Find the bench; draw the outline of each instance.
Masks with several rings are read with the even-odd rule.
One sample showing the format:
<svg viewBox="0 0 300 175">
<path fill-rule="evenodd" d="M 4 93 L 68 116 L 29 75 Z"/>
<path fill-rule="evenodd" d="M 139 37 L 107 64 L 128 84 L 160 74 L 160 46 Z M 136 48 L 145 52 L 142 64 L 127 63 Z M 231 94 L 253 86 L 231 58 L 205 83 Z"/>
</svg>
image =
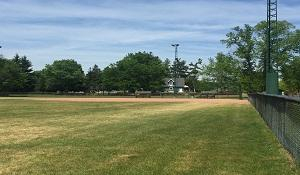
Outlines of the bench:
<svg viewBox="0 0 300 175">
<path fill-rule="evenodd" d="M 151 98 L 151 93 L 152 95 L 151 91 L 136 91 L 135 93 L 135 97 L 138 98 L 138 97 L 145 98 Z"/>
</svg>

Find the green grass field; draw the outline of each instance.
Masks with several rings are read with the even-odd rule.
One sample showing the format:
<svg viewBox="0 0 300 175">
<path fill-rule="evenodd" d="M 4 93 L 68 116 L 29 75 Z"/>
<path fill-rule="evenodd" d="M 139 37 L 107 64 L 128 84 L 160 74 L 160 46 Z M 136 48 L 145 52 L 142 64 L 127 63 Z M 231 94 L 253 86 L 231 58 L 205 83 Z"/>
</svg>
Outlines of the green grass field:
<svg viewBox="0 0 300 175">
<path fill-rule="evenodd" d="M 123 174 L 134 175 L 151 174 L 155 175 L 164 174 L 227 174 L 231 175 L 238 174 L 254 174 L 289 175 L 298 174 L 299 170 L 289 155 L 281 146 L 254 109 L 249 104 L 221 105 L 210 105 L 199 103 L 84 103 L 56 102 L 21 100 L 2 100 L 0 102 L 0 174 L 105 174 Z"/>
</svg>

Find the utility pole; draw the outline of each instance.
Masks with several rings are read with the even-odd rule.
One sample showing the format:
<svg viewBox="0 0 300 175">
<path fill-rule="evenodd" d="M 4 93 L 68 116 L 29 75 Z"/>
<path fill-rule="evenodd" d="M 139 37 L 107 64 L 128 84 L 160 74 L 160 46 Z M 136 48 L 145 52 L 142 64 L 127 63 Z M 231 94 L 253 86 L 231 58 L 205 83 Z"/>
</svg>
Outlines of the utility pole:
<svg viewBox="0 0 300 175">
<path fill-rule="evenodd" d="M 274 69 L 274 61 L 278 55 L 277 54 L 278 49 L 277 46 L 277 27 L 278 15 L 277 11 L 278 9 L 278 5 L 277 0 L 267 0 L 267 57 L 265 62 L 266 82 L 266 92 L 267 94 L 271 94 L 278 95 L 279 93 L 278 88 L 279 90 L 278 79 L 278 74 L 277 70 Z"/>
</svg>

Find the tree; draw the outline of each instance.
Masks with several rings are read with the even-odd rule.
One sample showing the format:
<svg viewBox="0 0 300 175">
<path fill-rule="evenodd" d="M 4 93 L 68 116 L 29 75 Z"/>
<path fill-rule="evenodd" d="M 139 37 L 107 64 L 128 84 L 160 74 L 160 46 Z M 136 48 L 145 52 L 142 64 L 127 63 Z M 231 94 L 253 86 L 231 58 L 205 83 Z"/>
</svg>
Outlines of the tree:
<svg viewBox="0 0 300 175">
<path fill-rule="evenodd" d="M 4 93 L 10 92 L 14 92 L 18 91 L 24 87 L 26 76 L 23 72 L 20 66 L 14 62 L 14 61 L 2 58 L 0 58 L 0 68 L 1 66 L 0 73 L 0 92 L 6 92 Z"/>
<path fill-rule="evenodd" d="M 271 58 L 275 69 L 279 72 L 279 76 L 281 76 L 283 67 L 287 64 L 299 53 L 300 41 L 300 34 L 298 30 L 296 30 L 294 25 L 286 21 L 278 21 L 277 27 L 277 31 L 273 31 L 271 34 L 271 40 L 277 44 L 273 48 Z M 256 38 L 256 42 L 258 53 L 259 63 L 257 72 L 260 72 L 261 82 L 263 85 L 263 89 L 265 89 L 265 71 L 267 56 L 267 21 L 262 21 L 255 26 Z"/>
<path fill-rule="evenodd" d="M 34 71 L 33 74 L 35 80 L 34 89 L 35 91 L 40 92 L 45 92 L 46 90 L 46 81 L 45 81 L 46 79 L 45 78 L 44 71 Z"/>
<path fill-rule="evenodd" d="M 162 61 L 161 61 L 159 57 L 152 55 L 152 53 L 139 52 L 134 54 L 129 54 L 122 60 L 117 63 L 117 67 L 120 72 L 119 76 L 120 76 L 121 80 L 120 84 L 122 90 L 128 90 L 132 92 L 141 89 L 151 91 L 157 91 L 162 89 L 163 80 L 166 76 L 167 72 L 166 73 L 166 68 Z"/>
<path fill-rule="evenodd" d="M 200 80 L 196 81 L 196 85 L 195 87 L 197 92 L 207 91 L 211 91 L 216 90 L 217 85 L 215 84 L 217 83 L 210 80 L 212 79 L 208 78 L 204 78 L 204 77 Z"/>
<path fill-rule="evenodd" d="M 62 91 L 66 92 L 71 91 L 80 91 L 84 90 L 84 80 L 85 76 L 83 71 L 81 65 L 76 62 L 76 61 L 72 60 L 68 59 L 70 60 L 64 60 L 54 61 L 52 65 L 46 65 L 42 72 L 43 76 L 44 79 L 45 77 L 45 89 L 48 91 Z"/>
<path fill-rule="evenodd" d="M 278 21 L 277 27 L 277 31 L 272 31 L 271 36 L 271 41 L 277 44 L 272 49 L 271 56 L 272 63 L 281 77 L 283 66 L 288 63 L 293 56 L 297 50 L 297 44 L 300 40 L 296 36 L 295 26 L 290 23 L 286 21 Z M 267 51 L 267 34 L 268 26 L 266 21 L 262 21 L 255 26 L 256 40 L 257 50 L 259 62 L 257 69 L 257 73 L 258 77 L 255 79 L 261 78 L 262 89 L 265 89 L 266 74 L 265 69 L 266 69 Z"/>
<path fill-rule="evenodd" d="M 20 57 L 17 53 L 12 60 L 12 62 L 13 62 L 20 67 L 21 71 L 24 75 L 23 76 L 24 79 L 22 81 L 23 84 L 18 87 L 20 88 L 16 89 L 15 90 L 15 91 L 22 92 L 30 92 L 34 90 L 34 85 L 36 80 L 35 79 L 33 73 L 32 67 L 32 63 L 28 60 L 26 56 L 24 56 Z"/>
<path fill-rule="evenodd" d="M 196 92 L 196 88 L 199 75 L 200 72 L 202 68 L 200 66 L 202 63 L 202 59 L 199 58 L 196 63 L 190 63 L 189 66 L 188 71 L 188 75 L 186 80 L 186 84 L 188 85 L 191 90 L 192 88 L 194 92 Z"/>
<path fill-rule="evenodd" d="M 284 83 L 289 91 L 289 92 L 294 93 L 300 93 L 300 57 L 297 57 L 295 58 L 287 64 L 283 66 L 282 75 Z"/>
<path fill-rule="evenodd" d="M 239 92 L 240 95 L 241 93 L 241 76 L 240 65 L 238 61 L 231 56 L 229 55 L 225 55 L 222 53 L 218 53 L 216 57 L 213 59 L 209 59 L 209 64 L 205 66 L 203 73 L 204 73 L 204 79 L 209 80 L 210 78 L 210 82 L 212 82 L 216 85 L 216 89 L 221 92 L 229 92 L 234 93 Z"/>
<path fill-rule="evenodd" d="M 152 53 L 139 52 L 134 54 L 132 53 L 129 54 L 115 64 L 112 64 L 104 69 L 103 74 L 103 82 L 106 90 L 120 90 L 134 92 L 141 89 L 149 91 L 157 91 L 161 90 L 163 83 L 163 79 L 166 77 L 167 73 L 166 65 L 156 56 L 152 55 Z"/>
<path fill-rule="evenodd" d="M 249 25 L 245 24 L 244 28 L 238 27 L 233 28 L 233 31 L 227 34 L 227 39 L 222 41 L 228 48 L 232 48 L 234 49 L 233 54 L 240 60 L 242 67 L 241 65 L 242 73 L 242 77 L 244 88 L 247 92 L 253 92 L 257 90 L 253 87 L 253 86 L 252 82 L 255 77 L 256 60 L 255 49 L 255 47 L 254 28 Z"/>
<path fill-rule="evenodd" d="M 105 68 L 102 73 L 103 88 L 108 91 L 116 90 L 120 90 L 120 86 L 119 82 L 121 81 L 119 71 L 116 64 L 111 64 Z"/>
<path fill-rule="evenodd" d="M 32 63 L 28 60 L 26 56 L 25 56 L 20 57 L 17 53 L 12 60 L 14 62 L 20 66 L 23 71 L 27 73 L 31 73 L 33 71 L 32 68 Z"/>
<path fill-rule="evenodd" d="M 89 70 L 86 76 L 86 85 L 88 90 L 91 91 L 96 92 L 94 91 L 99 91 L 103 89 L 102 84 L 102 72 L 98 66 L 96 65 L 94 65 L 93 68 L 89 68 Z"/>
<path fill-rule="evenodd" d="M 165 60 L 163 63 L 165 67 L 166 71 L 167 77 L 171 77 L 172 76 L 171 69 L 171 62 L 168 58 L 166 59 Z"/>
<path fill-rule="evenodd" d="M 300 54 L 300 31 L 298 28 L 296 31 L 291 34 L 289 38 L 290 38 L 289 41 L 291 42 L 292 48 L 292 52 L 294 56 L 298 56 L 299 58 Z"/>
<path fill-rule="evenodd" d="M 296 45 L 300 38 L 299 37 L 297 42 L 295 35 L 295 26 L 290 23 L 286 21 L 278 21 L 277 27 L 277 31 L 272 31 L 271 36 L 271 38 L 272 42 L 276 43 L 275 47 L 273 47 L 272 54 L 272 60 L 274 65 L 278 71 L 281 71 L 283 65 L 285 65 L 292 56 L 294 50 Z M 261 67 L 264 68 L 266 63 L 267 55 L 267 34 L 268 26 L 266 21 L 262 21 L 255 26 L 256 40 L 257 44 L 256 42 L 258 52 L 258 56 L 260 60 Z"/>
<path fill-rule="evenodd" d="M 188 66 L 186 65 L 186 61 L 184 60 L 179 59 L 181 58 L 176 58 L 174 61 L 172 66 L 171 67 L 171 73 L 174 78 L 186 78 L 188 74 Z"/>
</svg>

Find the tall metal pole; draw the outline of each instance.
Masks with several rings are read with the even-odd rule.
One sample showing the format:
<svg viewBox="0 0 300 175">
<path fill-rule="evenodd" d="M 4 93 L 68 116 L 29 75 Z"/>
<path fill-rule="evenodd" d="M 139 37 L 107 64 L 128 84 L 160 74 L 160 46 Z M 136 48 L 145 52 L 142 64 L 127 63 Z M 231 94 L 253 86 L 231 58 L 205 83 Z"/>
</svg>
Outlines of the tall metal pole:
<svg viewBox="0 0 300 175">
<path fill-rule="evenodd" d="M 271 5 L 271 0 L 266 0 L 268 1 L 267 4 L 267 52 L 266 69 L 266 73 L 270 72 L 271 64 L 270 65 L 271 61 L 271 9 L 270 11 Z"/>
<path fill-rule="evenodd" d="M 278 72 L 274 70 L 274 61 L 277 56 L 277 28 L 278 14 L 277 12 L 278 8 L 277 4 L 278 6 L 277 0 L 267 0 L 267 57 L 265 62 L 266 82 L 266 93 L 269 94 L 278 94 Z"/>
<path fill-rule="evenodd" d="M 179 58 L 178 57 L 178 50 L 179 44 L 172 44 L 173 47 L 175 47 L 175 59 Z"/>
<path fill-rule="evenodd" d="M 177 64 L 175 64 L 175 72 L 176 70 L 175 74 L 175 78 L 174 76 L 175 81 L 174 84 L 175 84 L 174 89 L 175 87 L 174 91 L 174 94 L 178 92 L 176 92 L 177 84 L 177 78 L 178 74 L 177 69 Z M 175 61 L 177 61 L 178 57 L 178 50 L 179 44 L 172 44 L 171 46 L 175 47 Z"/>
<path fill-rule="evenodd" d="M 0 44 L 0 50 L 1 50 L 0 54 L 0 58 L 3 57 L 2 50 L 1 51 L 2 47 Z"/>
<path fill-rule="evenodd" d="M 179 47 L 179 44 L 172 44 L 173 47 L 175 47 L 175 61 L 177 61 L 178 58 L 178 47 Z M 177 78 L 177 75 L 175 75 L 175 78 Z M 176 64 L 175 66 L 177 66 Z M 177 72 L 176 73 L 177 74 Z M 176 68 L 176 67 L 175 67 Z M 177 69 L 176 69 L 177 70 Z"/>
</svg>

